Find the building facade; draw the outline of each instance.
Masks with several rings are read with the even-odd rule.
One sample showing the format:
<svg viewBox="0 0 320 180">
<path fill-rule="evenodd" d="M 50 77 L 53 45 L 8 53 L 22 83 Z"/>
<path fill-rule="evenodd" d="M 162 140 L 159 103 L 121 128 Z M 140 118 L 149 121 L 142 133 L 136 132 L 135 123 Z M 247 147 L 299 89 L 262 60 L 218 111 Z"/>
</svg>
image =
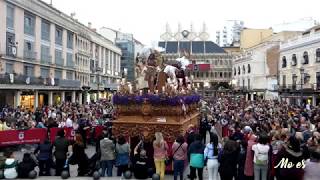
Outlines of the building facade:
<svg viewBox="0 0 320 180">
<path fill-rule="evenodd" d="M 226 53 L 226 51 L 213 42 L 208 40 L 209 36 L 204 27 L 201 33 L 197 33 L 193 32 L 192 28 L 189 30 L 181 30 L 179 25 L 178 32 L 171 35 L 170 31 L 167 31 L 161 36 L 163 40 L 158 42 L 158 46 L 165 49 L 164 55 L 165 59 L 170 60 L 174 60 L 182 56 L 185 52 L 191 56 L 189 58 L 192 64 L 189 65 L 187 71 L 187 76 L 192 79 L 193 85 L 205 96 L 210 96 L 215 94 L 219 90 L 228 89 L 231 81 L 232 75 L 232 59 L 233 55 Z M 195 34 L 199 34 L 199 37 L 195 36 Z"/>
<path fill-rule="evenodd" d="M 261 43 L 267 38 L 273 35 L 273 31 L 270 27 L 270 29 L 252 29 L 246 28 L 241 31 L 240 40 L 240 49 L 243 50 L 253 47 Z"/>
<path fill-rule="evenodd" d="M 216 31 L 216 43 L 221 47 L 225 47 L 234 46 L 240 42 L 240 36 L 241 32 L 244 27 L 244 22 L 239 20 L 230 20 L 226 21 L 225 25 L 222 30 L 218 31 Z"/>
<path fill-rule="evenodd" d="M 281 99 L 286 101 L 292 104 L 303 104 L 310 103 L 308 104 L 318 105 L 320 102 L 320 26 L 316 26 L 302 33 L 295 38 L 289 39 L 288 41 L 281 43 L 280 47 L 279 70 L 279 82 L 280 88 L 279 90 Z"/>
<path fill-rule="evenodd" d="M 65 101 L 78 102 L 82 103 L 91 99 L 87 91 L 83 92 L 82 86 L 90 87 L 92 94 L 97 94 L 90 100 L 95 100 L 98 98 L 106 97 L 106 93 L 102 92 L 104 88 L 108 88 L 119 79 L 121 50 L 106 39 L 90 28 L 80 23 L 75 19 L 63 13 L 42 1 L 38 0 L 31 1 L 27 0 L 0 0 L 0 77 L 1 75 L 0 92 L 1 106 L 6 104 L 14 106 L 23 106 L 27 108 L 32 109 L 39 106 L 57 104 Z"/>
<path fill-rule="evenodd" d="M 280 56 L 280 52 L 279 49 L 280 43 L 296 35 L 300 32 L 280 32 L 282 33 L 275 34 L 267 38 L 259 44 L 253 47 L 247 49 L 243 51 L 241 55 L 235 57 L 233 64 L 233 84 L 234 90 L 240 94 L 245 96 L 249 100 L 254 100 L 258 98 L 265 99 L 278 99 L 278 60 Z"/>
<path fill-rule="evenodd" d="M 122 53 L 121 60 L 121 76 L 126 78 L 128 80 L 127 81 L 131 82 L 135 81 L 135 61 L 137 54 L 141 51 L 144 46 L 142 43 L 135 39 L 134 40 L 133 34 L 125 33 L 115 30 L 110 28 L 102 27 L 99 31 L 103 36 L 110 40 L 114 42 L 118 48 L 120 48 Z"/>
</svg>

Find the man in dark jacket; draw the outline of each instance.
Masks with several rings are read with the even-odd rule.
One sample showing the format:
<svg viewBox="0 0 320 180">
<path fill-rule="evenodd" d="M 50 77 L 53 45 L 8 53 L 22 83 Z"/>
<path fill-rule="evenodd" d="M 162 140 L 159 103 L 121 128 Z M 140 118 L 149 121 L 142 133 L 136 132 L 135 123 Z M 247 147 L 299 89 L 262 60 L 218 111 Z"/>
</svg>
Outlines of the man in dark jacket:
<svg viewBox="0 0 320 180">
<path fill-rule="evenodd" d="M 69 141 L 64 137 L 65 135 L 64 130 L 60 130 L 57 135 L 59 135 L 58 136 L 54 143 L 55 151 L 54 153 L 56 161 L 56 176 L 60 176 L 63 169 L 64 169 L 67 157 L 68 148 L 69 144 Z M 69 168 L 66 169 L 69 171 Z"/>
<path fill-rule="evenodd" d="M 52 147 L 51 143 L 47 140 L 45 140 L 43 144 L 39 144 L 35 151 L 34 150 L 34 154 L 38 154 L 37 156 L 39 163 L 39 170 L 40 168 L 39 176 L 50 176 L 50 169 L 52 165 Z M 39 155 L 38 153 L 39 151 Z"/>
<path fill-rule="evenodd" d="M 18 171 L 18 177 L 21 178 L 29 178 L 29 173 L 37 166 L 36 162 L 32 159 L 30 154 L 29 153 L 25 153 L 23 157 L 23 161 L 18 164 L 17 173 Z"/>
</svg>

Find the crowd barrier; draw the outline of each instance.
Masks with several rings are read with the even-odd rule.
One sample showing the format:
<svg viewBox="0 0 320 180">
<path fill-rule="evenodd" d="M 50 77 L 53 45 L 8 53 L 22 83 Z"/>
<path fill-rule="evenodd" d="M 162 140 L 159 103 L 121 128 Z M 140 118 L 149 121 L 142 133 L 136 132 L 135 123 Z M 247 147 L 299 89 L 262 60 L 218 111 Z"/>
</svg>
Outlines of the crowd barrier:
<svg viewBox="0 0 320 180">
<path fill-rule="evenodd" d="M 65 137 L 70 140 L 73 140 L 75 135 L 75 130 L 72 128 L 52 128 L 48 129 L 44 128 L 32 128 L 34 129 L 20 130 L 12 130 L 0 131 L 0 146 L 20 145 L 21 144 L 34 144 L 41 143 L 46 139 L 48 135 L 48 131 L 50 132 L 49 135 L 49 140 L 53 143 L 55 139 L 58 132 L 62 129 L 64 129 L 65 133 Z M 97 138 L 102 135 L 103 130 L 105 126 L 96 126 L 86 130 L 88 139 L 92 137 Z M 92 128 L 94 130 L 94 134 L 91 133 Z"/>
</svg>

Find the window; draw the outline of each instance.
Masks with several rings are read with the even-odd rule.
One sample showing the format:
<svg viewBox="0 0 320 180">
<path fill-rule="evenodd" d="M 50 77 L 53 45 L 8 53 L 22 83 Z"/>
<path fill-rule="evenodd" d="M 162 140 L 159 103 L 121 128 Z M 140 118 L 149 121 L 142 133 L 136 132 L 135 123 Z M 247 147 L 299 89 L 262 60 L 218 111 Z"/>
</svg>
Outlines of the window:
<svg viewBox="0 0 320 180">
<path fill-rule="evenodd" d="M 55 35 L 55 43 L 59 45 L 62 45 L 62 28 L 58 26 L 56 26 Z"/>
<path fill-rule="evenodd" d="M 239 76 L 241 72 L 240 71 L 240 67 L 238 65 L 238 74 Z"/>
<path fill-rule="evenodd" d="M 55 78 L 60 79 L 62 79 L 62 71 L 60 70 L 55 70 Z"/>
<path fill-rule="evenodd" d="M 24 66 L 24 75 L 29 77 L 33 77 L 34 75 L 34 67 L 32 66 Z"/>
<path fill-rule="evenodd" d="M 303 58 L 304 60 L 303 64 L 308 64 L 309 62 L 308 52 L 306 50 L 303 54 Z"/>
<path fill-rule="evenodd" d="M 67 48 L 72 49 L 73 49 L 73 33 L 69 31 L 68 30 L 67 37 Z"/>
<path fill-rule="evenodd" d="M 6 63 L 6 73 L 12 74 L 13 72 L 13 64 L 9 63 Z"/>
<path fill-rule="evenodd" d="M 50 41 L 50 23 L 47 21 L 43 19 L 42 18 L 41 27 L 41 39 L 43 40 Z"/>
<path fill-rule="evenodd" d="M 237 73 L 236 72 L 236 68 L 234 68 L 234 75 L 235 77 Z"/>
<path fill-rule="evenodd" d="M 106 49 L 105 53 L 105 57 L 106 69 L 109 70 L 109 50 Z"/>
<path fill-rule="evenodd" d="M 292 66 L 296 66 L 297 65 L 297 61 L 296 54 L 293 54 L 292 57 Z"/>
<path fill-rule="evenodd" d="M 73 69 L 74 65 L 73 58 L 73 54 L 71 53 L 67 53 L 67 67 L 72 67 Z"/>
<path fill-rule="evenodd" d="M 56 49 L 55 52 L 55 64 L 58 65 L 63 66 L 64 65 L 62 57 L 62 51 Z"/>
<path fill-rule="evenodd" d="M 49 76 L 49 69 L 47 68 L 41 68 L 40 71 L 41 71 L 41 75 L 39 75 L 43 78 L 48 78 Z"/>
<path fill-rule="evenodd" d="M 67 71 L 66 74 L 66 79 L 70 80 L 74 80 L 74 73 L 71 71 Z"/>
<path fill-rule="evenodd" d="M 252 65 L 248 64 L 248 73 L 251 73 L 251 66 Z"/>
<path fill-rule="evenodd" d="M 317 48 L 316 51 L 316 62 L 320 62 L 320 48 Z"/>
<path fill-rule="evenodd" d="M 243 74 L 245 74 L 246 70 L 245 72 L 245 65 L 243 65 L 242 70 L 243 70 Z"/>
<path fill-rule="evenodd" d="M 7 11 L 6 24 L 7 28 L 12 29 L 14 29 L 14 7 L 10 5 L 7 5 Z"/>
<path fill-rule="evenodd" d="M 283 56 L 282 59 L 282 68 L 285 68 L 287 65 L 286 56 Z"/>
<path fill-rule="evenodd" d="M 50 54 L 50 47 L 48 46 L 41 45 L 41 63 L 50 64 L 52 60 L 52 58 Z"/>
<path fill-rule="evenodd" d="M 250 89 L 250 79 L 248 79 L 248 89 Z"/>
<path fill-rule="evenodd" d="M 30 41 L 25 40 L 24 43 L 24 58 L 27 59 L 35 59 L 36 57 L 36 55 L 34 51 L 34 43 Z"/>
<path fill-rule="evenodd" d="M 25 12 L 24 17 L 24 33 L 28 35 L 34 36 L 35 24 L 35 18 L 34 16 L 30 14 Z"/>
<path fill-rule="evenodd" d="M 221 71 L 219 77 L 222 78 L 223 77 L 223 73 Z"/>
</svg>

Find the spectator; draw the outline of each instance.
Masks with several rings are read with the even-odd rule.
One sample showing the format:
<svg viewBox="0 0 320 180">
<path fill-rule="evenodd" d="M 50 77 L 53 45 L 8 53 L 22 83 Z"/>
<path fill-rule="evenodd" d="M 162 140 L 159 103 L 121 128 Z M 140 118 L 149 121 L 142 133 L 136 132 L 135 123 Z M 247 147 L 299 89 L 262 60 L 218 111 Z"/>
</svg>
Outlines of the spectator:
<svg viewBox="0 0 320 180">
<path fill-rule="evenodd" d="M 104 177 L 107 169 L 107 175 L 108 177 L 112 177 L 112 171 L 114 163 L 115 157 L 115 145 L 112 140 L 108 137 L 110 135 L 106 134 L 105 133 L 105 137 L 100 142 L 100 148 L 101 156 L 100 160 L 101 164 L 102 172 L 101 176 Z"/>
<path fill-rule="evenodd" d="M 50 176 L 50 169 L 52 166 L 53 161 L 52 158 L 52 146 L 48 139 L 47 138 L 44 142 L 44 143 L 38 145 L 34 152 L 34 154 L 38 154 L 37 157 L 39 165 L 39 176 Z"/>
<path fill-rule="evenodd" d="M 210 133 L 210 143 L 207 144 L 204 151 L 204 158 L 207 159 L 207 165 L 209 177 L 209 180 L 218 180 L 218 166 L 219 168 L 218 155 L 220 146 L 218 142 L 218 137 L 216 134 L 212 133 Z"/>
<path fill-rule="evenodd" d="M 153 141 L 154 155 L 154 161 L 156 168 L 156 173 L 160 175 L 160 179 L 162 180 L 164 179 L 165 171 L 165 159 L 168 158 L 167 154 L 168 146 L 166 141 L 164 140 L 161 132 L 156 132 L 155 135 L 155 140 Z"/>
<path fill-rule="evenodd" d="M 254 179 L 256 180 L 260 180 L 260 176 L 261 178 L 261 180 L 266 180 L 268 175 L 267 176 L 268 168 L 268 163 L 269 158 L 268 156 L 270 148 L 268 144 L 269 140 L 269 137 L 265 134 L 261 134 L 258 139 L 258 144 L 256 144 L 252 146 L 252 150 L 254 151 L 254 157 L 253 161 L 254 163 Z"/>
<path fill-rule="evenodd" d="M 5 179 L 13 179 L 17 178 L 18 174 L 16 169 L 17 169 L 18 162 L 15 159 L 12 151 L 8 150 L 9 151 L 6 151 L 4 155 L 5 155 L 6 158 L 4 168 L 4 175 Z"/>
<path fill-rule="evenodd" d="M 33 160 L 35 159 L 32 159 L 30 154 L 29 153 L 25 153 L 23 157 L 22 163 L 21 161 L 18 165 L 17 171 L 18 173 L 18 177 L 21 178 L 29 178 L 29 173 L 34 170 L 37 165 L 35 161 Z"/>
<path fill-rule="evenodd" d="M 85 150 L 81 135 L 80 134 L 76 134 L 75 139 L 75 143 L 72 148 L 73 149 L 73 153 L 71 157 L 72 161 L 74 161 L 75 164 L 78 164 L 78 176 L 83 176 L 87 175 L 88 171 L 88 158 L 85 152 Z"/>
<path fill-rule="evenodd" d="M 256 144 L 256 141 L 257 137 L 252 133 L 248 138 L 248 144 L 247 148 L 245 164 L 244 169 L 244 174 L 246 177 L 246 179 L 253 179 L 254 174 L 254 170 L 253 163 L 254 154 L 252 150 L 252 146 Z"/>
<path fill-rule="evenodd" d="M 134 151 L 134 162 L 133 169 L 134 177 L 137 179 L 147 179 L 149 174 L 148 173 L 148 167 L 150 167 L 150 165 L 148 163 L 148 159 L 146 155 L 146 151 L 143 149 L 140 150 L 140 153 L 138 153 L 138 150 L 142 142 L 141 140 L 135 148 Z"/>
<path fill-rule="evenodd" d="M 236 169 L 237 163 L 237 161 L 236 160 L 238 156 L 238 143 L 232 140 L 227 140 L 224 145 L 223 150 L 221 153 L 219 160 L 220 165 L 219 167 L 219 171 L 221 179 L 222 180 L 231 180 L 235 177 L 237 168 Z"/>
<path fill-rule="evenodd" d="M 184 142 L 184 139 L 182 135 L 179 135 L 176 140 L 173 144 L 172 146 L 172 150 L 173 154 L 172 154 L 174 161 L 174 166 L 173 164 L 174 172 L 174 180 L 177 180 L 178 175 L 180 176 L 180 180 L 183 180 L 183 175 L 185 163 L 187 156 L 188 146 L 186 142 Z"/>
<path fill-rule="evenodd" d="M 118 140 L 116 146 L 116 160 L 117 172 L 117 176 L 121 176 L 127 171 L 129 167 L 130 157 L 130 145 L 127 143 L 125 138 L 123 137 L 125 136 L 120 135 L 118 138 Z"/>
<path fill-rule="evenodd" d="M 319 172 L 320 166 L 320 150 L 319 146 L 317 147 L 312 147 L 310 151 L 311 151 L 311 155 L 310 159 L 307 160 L 306 163 L 304 170 L 305 171 L 303 180 L 318 180 L 320 176 L 320 170 Z"/>
<path fill-rule="evenodd" d="M 244 169 L 246 160 L 247 148 L 247 142 L 244 140 L 243 139 L 240 143 L 240 150 L 237 160 L 237 167 L 238 165 L 237 171 L 237 175 L 235 179 L 236 180 L 244 180 L 246 179 L 244 173 Z"/>
<path fill-rule="evenodd" d="M 60 176 L 62 171 L 64 168 L 66 164 L 67 154 L 68 153 L 69 141 L 65 138 L 65 134 L 63 129 L 59 131 L 58 132 L 57 134 L 58 136 L 55 141 L 54 144 L 55 151 L 54 154 L 56 161 L 56 176 Z M 67 167 L 67 171 L 69 171 L 69 167 Z"/>
<path fill-rule="evenodd" d="M 188 151 L 188 156 L 190 163 L 190 179 L 192 180 L 196 178 L 196 170 L 198 173 L 199 180 L 202 180 L 203 178 L 204 157 L 204 151 L 205 147 L 202 143 L 201 140 L 201 136 L 198 134 L 195 135 L 195 140 L 194 142 L 190 144 Z"/>
</svg>

